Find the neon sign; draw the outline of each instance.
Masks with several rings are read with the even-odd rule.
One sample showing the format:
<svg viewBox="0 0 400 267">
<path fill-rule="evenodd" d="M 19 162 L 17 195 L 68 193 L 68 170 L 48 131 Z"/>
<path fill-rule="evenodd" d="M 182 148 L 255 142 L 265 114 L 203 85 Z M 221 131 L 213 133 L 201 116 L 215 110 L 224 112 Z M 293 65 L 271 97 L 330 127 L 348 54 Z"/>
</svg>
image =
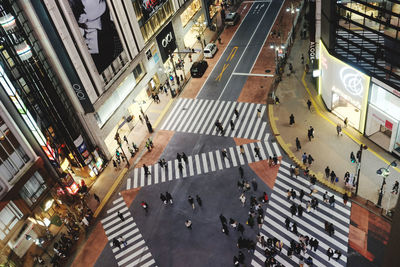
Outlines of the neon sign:
<svg viewBox="0 0 400 267">
<path fill-rule="evenodd" d="M 340 71 L 340 77 L 344 87 L 351 95 L 353 95 L 357 96 L 362 94 L 364 90 L 364 83 L 363 83 L 365 78 L 360 75 L 359 72 L 351 68 L 347 67 L 343 67 Z"/>
</svg>

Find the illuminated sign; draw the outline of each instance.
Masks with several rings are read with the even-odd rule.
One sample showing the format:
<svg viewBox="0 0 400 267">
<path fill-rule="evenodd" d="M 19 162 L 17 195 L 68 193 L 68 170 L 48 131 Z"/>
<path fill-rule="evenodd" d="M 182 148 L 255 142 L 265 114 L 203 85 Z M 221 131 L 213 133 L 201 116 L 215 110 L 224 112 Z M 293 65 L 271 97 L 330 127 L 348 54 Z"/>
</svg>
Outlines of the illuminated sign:
<svg viewBox="0 0 400 267">
<path fill-rule="evenodd" d="M 354 69 L 352 68 L 347 67 L 343 67 L 340 71 L 340 77 L 345 89 L 351 94 L 354 95 L 360 95 L 363 93 L 364 89 L 363 85 L 363 81 L 365 78 L 361 76 L 361 74 Z"/>
<path fill-rule="evenodd" d="M 66 187 L 66 188 L 69 193 L 69 194 L 74 195 L 79 191 L 79 186 L 75 183 L 77 182 L 73 182 L 71 186 Z"/>
</svg>

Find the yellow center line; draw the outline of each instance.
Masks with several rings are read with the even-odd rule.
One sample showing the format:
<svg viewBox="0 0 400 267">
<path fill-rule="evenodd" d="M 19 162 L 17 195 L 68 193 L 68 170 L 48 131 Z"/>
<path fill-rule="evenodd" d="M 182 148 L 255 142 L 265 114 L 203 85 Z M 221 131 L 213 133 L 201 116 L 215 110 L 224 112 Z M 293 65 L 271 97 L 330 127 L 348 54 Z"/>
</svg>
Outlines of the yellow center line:
<svg viewBox="0 0 400 267">
<path fill-rule="evenodd" d="M 336 127 L 337 124 L 331 120 L 322 113 L 320 111 L 317 104 L 312 95 L 310 90 L 307 85 L 305 78 L 306 73 L 304 72 L 303 71 L 302 81 L 303 85 L 305 88 L 308 94 L 317 114 L 323 118 L 328 122 L 334 126 Z M 375 151 L 369 148 L 367 150 L 371 152 L 374 155 L 381 160 L 386 164 L 390 165 L 390 162 L 384 158 Z M 344 133 L 355 142 L 360 145 L 364 142 L 361 141 L 356 137 L 352 135 L 347 131 L 343 130 Z M 400 169 L 396 167 L 393 167 L 396 171 L 400 173 Z"/>
<path fill-rule="evenodd" d="M 234 47 L 233 47 L 227 59 L 225 60 L 227 61 L 229 60 L 230 61 L 232 60 L 236 53 L 238 49 L 238 47 L 236 46 Z"/>
<path fill-rule="evenodd" d="M 229 65 L 230 64 L 224 64 L 224 66 L 221 72 L 217 77 L 216 80 L 220 81 L 224 72 L 227 68 Z"/>
</svg>

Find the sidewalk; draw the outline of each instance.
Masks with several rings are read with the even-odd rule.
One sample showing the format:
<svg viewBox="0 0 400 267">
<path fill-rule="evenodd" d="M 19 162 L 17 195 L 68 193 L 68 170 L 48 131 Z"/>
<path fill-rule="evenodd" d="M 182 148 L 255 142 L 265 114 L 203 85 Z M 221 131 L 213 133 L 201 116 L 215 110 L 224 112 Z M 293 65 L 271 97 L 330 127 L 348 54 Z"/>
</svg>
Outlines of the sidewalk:
<svg viewBox="0 0 400 267">
<path fill-rule="evenodd" d="M 309 41 L 300 39 L 298 33 L 287 61 L 293 64 L 295 72 L 288 76 L 289 71 L 287 63 L 281 82 L 277 85 L 275 94 L 280 98 L 280 104 L 274 105 L 269 105 L 269 113 L 271 125 L 275 136 L 285 151 L 301 168 L 305 169 L 300 156 L 305 152 L 312 155 L 315 160 L 310 167 L 311 173 L 315 173 L 319 181 L 329 187 L 341 193 L 345 192 L 344 176 L 345 172 L 355 173 L 356 165 L 350 162 L 350 151 L 357 152 L 361 143 L 368 146 L 368 150 L 364 150 L 362 160 L 358 195 L 365 199 L 363 205 L 366 199 L 375 204 L 377 200 L 382 178 L 376 175 L 376 170 L 382 167 L 386 167 L 388 163 L 392 162 L 395 158 L 372 142 L 350 126 L 343 129 L 343 136 L 338 136 L 336 130 L 337 123 L 343 124 L 342 120 L 327 110 L 320 96 L 317 95 L 316 82 L 311 73 L 305 75 L 304 66 L 300 60 L 302 53 L 307 59 Z M 391 209 L 397 203 L 397 196 L 389 200 L 391 193 L 386 193 L 383 198 L 382 207 Z M 339 178 L 339 183 L 333 184 L 325 176 L 325 169 L 327 165 Z M 387 179 L 386 191 L 390 191 L 398 172 L 392 169 L 392 173 Z M 307 137 L 307 129 L 312 125 L 315 130 L 315 138 L 310 142 Z M 296 152 L 295 137 L 299 138 L 302 148 Z M 289 126 L 289 117 L 293 113 L 296 121 L 293 126 Z M 309 112 L 306 102 L 309 98 L 313 104 Z"/>
</svg>

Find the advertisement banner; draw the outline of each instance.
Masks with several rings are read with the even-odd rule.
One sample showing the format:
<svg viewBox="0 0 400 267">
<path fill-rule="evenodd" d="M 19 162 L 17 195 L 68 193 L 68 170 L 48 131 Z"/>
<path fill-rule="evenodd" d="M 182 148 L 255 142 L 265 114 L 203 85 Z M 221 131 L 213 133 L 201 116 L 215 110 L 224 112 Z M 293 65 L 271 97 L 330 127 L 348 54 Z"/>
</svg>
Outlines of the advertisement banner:
<svg viewBox="0 0 400 267">
<path fill-rule="evenodd" d="M 140 6 L 142 14 L 142 23 L 145 24 L 158 10 L 161 6 L 169 0 L 135 0 L 139 6 Z"/>
<path fill-rule="evenodd" d="M 309 46 L 309 58 L 312 63 L 313 63 L 316 58 L 316 53 L 315 33 L 316 27 L 316 4 L 315 0 L 313 0 L 309 2 L 309 4 L 308 21 L 310 45 Z"/>
<path fill-rule="evenodd" d="M 174 51 L 177 47 L 176 44 L 176 40 L 172 24 L 172 22 L 170 22 L 160 33 L 156 38 L 157 42 L 160 52 L 163 63 L 168 59 L 169 55 L 169 53 Z"/>
<path fill-rule="evenodd" d="M 70 6 L 72 10 L 80 31 L 84 39 L 88 49 L 96 66 L 98 72 L 101 73 L 118 57 L 123 50 L 121 42 L 115 27 L 115 25 L 110 13 L 106 0 L 86 1 L 88 0 L 68 0 Z"/>
</svg>

